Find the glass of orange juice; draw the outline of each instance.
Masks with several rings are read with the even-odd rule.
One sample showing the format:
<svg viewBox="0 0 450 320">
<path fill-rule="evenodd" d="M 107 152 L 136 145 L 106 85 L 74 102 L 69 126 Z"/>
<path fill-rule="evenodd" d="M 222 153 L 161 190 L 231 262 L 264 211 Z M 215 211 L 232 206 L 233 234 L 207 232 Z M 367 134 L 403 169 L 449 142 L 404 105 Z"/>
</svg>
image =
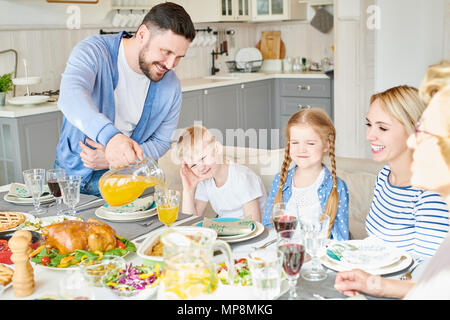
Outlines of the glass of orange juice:
<svg viewBox="0 0 450 320">
<path fill-rule="evenodd" d="M 157 211 L 159 220 L 168 227 L 174 223 L 177 220 L 180 202 L 181 197 L 180 196 L 180 192 L 176 190 L 173 190 L 161 187 L 155 187 L 155 193 L 154 195 L 157 207 Z"/>
</svg>

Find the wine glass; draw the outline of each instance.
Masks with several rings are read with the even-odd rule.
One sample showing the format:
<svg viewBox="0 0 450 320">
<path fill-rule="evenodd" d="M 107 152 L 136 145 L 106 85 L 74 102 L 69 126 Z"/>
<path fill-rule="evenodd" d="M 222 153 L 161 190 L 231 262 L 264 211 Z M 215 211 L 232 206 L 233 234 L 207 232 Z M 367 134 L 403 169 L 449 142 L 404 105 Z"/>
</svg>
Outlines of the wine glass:
<svg viewBox="0 0 450 320">
<path fill-rule="evenodd" d="M 283 253 L 283 260 L 282 264 L 284 272 L 289 282 L 289 300 L 294 300 L 297 298 L 297 294 L 296 287 L 302 265 L 303 265 L 305 252 L 304 246 L 304 242 L 303 237 L 300 231 L 296 230 L 287 230 L 277 233 L 277 240 L 278 250 Z"/>
<path fill-rule="evenodd" d="M 311 257 L 311 267 L 302 271 L 302 277 L 307 280 L 312 281 L 318 281 L 326 279 L 327 275 L 326 271 L 322 266 L 319 257 L 320 254 L 324 248 L 328 237 L 329 223 L 329 216 L 323 213 L 316 215 L 301 215 L 299 218 L 299 226 L 304 238 L 305 247 L 307 252 Z"/>
<path fill-rule="evenodd" d="M 77 175 L 69 175 L 64 177 L 58 178 L 58 182 L 60 187 L 64 203 L 69 207 L 67 214 L 72 216 L 76 215 L 75 206 L 79 201 L 80 199 L 80 190 L 81 176 Z"/>
<path fill-rule="evenodd" d="M 27 188 L 33 199 L 34 210 L 33 210 L 28 213 L 35 215 L 39 215 L 44 214 L 48 210 L 40 208 L 40 197 L 43 192 L 43 187 L 45 183 L 45 169 L 30 169 L 28 170 L 24 170 L 23 173 L 24 181 Z"/>
<path fill-rule="evenodd" d="M 291 230 L 296 229 L 298 222 L 298 218 L 297 211 L 293 209 L 294 210 L 288 210 L 284 203 L 280 202 L 273 205 L 271 216 L 272 221 L 277 232 L 285 230 Z"/>
<path fill-rule="evenodd" d="M 60 178 L 65 177 L 66 173 L 64 169 L 60 168 L 55 168 L 57 169 L 51 169 L 47 170 L 46 175 L 47 183 L 52 194 L 55 197 L 56 201 L 57 215 L 61 215 L 63 214 L 63 210 L 61 208 L 62 200 L 62 195 L 60 187 L 58 182 L 58 178 Z"/>
<path fill-rule="evenodd" d="M 180 192 L 176 190 L 172 190 L 164 188 L 159 187 L 155 187 L 155 199 L 157 207 L 158 218 L 165 226 L 169 227 L 177 220 L 178 216 L 179 207 L 180 201 Z"/>
</svg>

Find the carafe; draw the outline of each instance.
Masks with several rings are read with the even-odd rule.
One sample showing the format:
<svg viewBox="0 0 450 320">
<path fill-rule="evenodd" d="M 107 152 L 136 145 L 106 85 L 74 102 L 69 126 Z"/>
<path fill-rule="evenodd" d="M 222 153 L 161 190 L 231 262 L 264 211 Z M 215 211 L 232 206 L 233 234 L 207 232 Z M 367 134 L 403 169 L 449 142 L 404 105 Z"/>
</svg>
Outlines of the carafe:
<svg viewBox="0 0 450 320">
<path fill-rule="evenodd" d="M 111 206 L 121 206 L 129 203 L 135 200 L 148 188 L 157 185 L 165 185 L 164 180 L 164 174 L 161 168 L 159 168 L 155 160 L 150 157 L 148 157 L 141 161 L 129 166 L 117 169 L 111 169 L 103 174 L 99 181 L 99 190 L 104 200 Z"/>
<path fill-rule="evenodd" d="M 217 234 L 215 230 L 201 227 L 171 227 L 161 235 L 161 241 L 163 245 L 164 268 L 160 284 L 158 290 L 158 299 L 200 299 L 212 294 L 216 291 L 219 285 L 219 281 L 213 256 L 215 250 L 222 251 L 228 271 L 228 283 L 233 285 L 234 277 L 234 265 L 230 247 L 225 241 L 217 240 Z"/>
</svg>

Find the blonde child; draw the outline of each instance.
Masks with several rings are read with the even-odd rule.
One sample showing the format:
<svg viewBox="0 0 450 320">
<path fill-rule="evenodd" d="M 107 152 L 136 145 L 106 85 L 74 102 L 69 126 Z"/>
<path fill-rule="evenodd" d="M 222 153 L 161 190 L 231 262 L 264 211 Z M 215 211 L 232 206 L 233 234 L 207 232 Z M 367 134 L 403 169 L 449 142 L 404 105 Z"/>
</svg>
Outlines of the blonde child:
<svg viewBox="0 0 450 320">
<path fill-rule="evenodd" d="M 348 193 L 346 183 L 336 176 L 335 151 L 335 129 L 331 120 L 324 110 L 318 108 L 311 108 L 301 110 L 293 114 L 288 121 L 286 131 L 287 142 L 284 159 L 280 173 L 275 176 L 269 193 L 262 220 L 263 224 L 267 226 L 271 225 L 271 212 L 274 203 L 285 202 L 287 210 L 298 210 L 298 215 L 309 214 L 320 211 L 326 213 L 330 218 L 330 237 L 338 241 L 349 239 L 348 218 Z M 323 163 L 323 157 L 328 152 L 331 162 L 331 173 Z M 289 169 L 291 162 L 295 164 L 293 168 Z"/>
<path fill-rule="evenodd" d="M 247 167 L 229 160 L 224 157 L 222 144 L 215 140 L 214 136 L 205 128 L 201 126 L 193 126 L 185 129 L 180 136 L 176 145 L 176 151 L 181 163 L 180 173 L 183 185 L 182 204 L 182 212 L 200 216 L 204 215 L 208 202 L 219 217 L 244 218 L 250 218 L 254 221 L 261 222 L 261 210 L 266 200 L 266 194 L 264 186 L 260 177 Z"/>
</svg>

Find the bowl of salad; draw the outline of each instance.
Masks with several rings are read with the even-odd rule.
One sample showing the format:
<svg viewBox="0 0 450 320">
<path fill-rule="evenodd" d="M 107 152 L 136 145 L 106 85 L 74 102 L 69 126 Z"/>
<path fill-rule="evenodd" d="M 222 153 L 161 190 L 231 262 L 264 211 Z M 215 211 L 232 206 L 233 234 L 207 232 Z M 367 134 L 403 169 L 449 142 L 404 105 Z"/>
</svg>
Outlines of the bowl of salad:
<svg viewBox="0 0 450 320">
<path fill-rule="evenodd" d="M 147 299 L 156 293 L 160 281 L 161 273 L 159 263 L 153 266 L 143 265 L 133 265 L 133 263 L 129 263 L 109 271 L 103 276 L 101 281 L 103 286 L 109 291 L 118 296 L 124 298 Z"/>
</svg>

